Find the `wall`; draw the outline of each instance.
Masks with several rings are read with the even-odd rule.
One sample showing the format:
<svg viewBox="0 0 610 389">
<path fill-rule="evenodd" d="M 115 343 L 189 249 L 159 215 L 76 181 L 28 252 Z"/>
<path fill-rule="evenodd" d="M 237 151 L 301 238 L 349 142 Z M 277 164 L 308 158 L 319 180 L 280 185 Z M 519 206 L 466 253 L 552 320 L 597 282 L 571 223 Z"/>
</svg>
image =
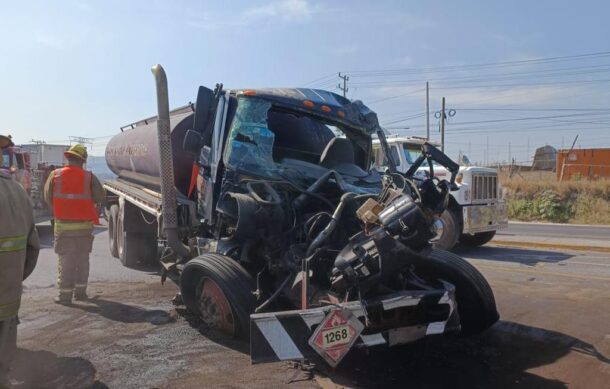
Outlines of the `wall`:
<svg viewBox="0 0 610 389">
<path fill-rule="evenodd" d="M 569 150 L 559 150 L 557 154 L 557 160 L 556 171 L 558 180 L 591 179 L 606 178 L 610 178 L 610 148 L 600 148 L 598 149 L 576 149 L 569 152 Z"/>
</svg>

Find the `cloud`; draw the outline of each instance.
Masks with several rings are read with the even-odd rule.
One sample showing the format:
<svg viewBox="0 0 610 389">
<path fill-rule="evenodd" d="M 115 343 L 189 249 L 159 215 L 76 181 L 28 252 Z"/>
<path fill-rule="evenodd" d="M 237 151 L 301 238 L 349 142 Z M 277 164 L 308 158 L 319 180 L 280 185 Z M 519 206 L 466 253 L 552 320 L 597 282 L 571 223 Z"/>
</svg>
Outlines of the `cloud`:
<svg viewBox="0 0 610 389">
<path fill-rule="evenodd" d="M 253 19 L 274 18 L 289 21 L 310 19 L 314 11 L 312 5 L 306 0 L 280 0 L 261 6 L 248 9 L 242 13 L 242 17 L 246 19 Z"/>
<path fill-rule="evenodd" d="M 187 22 L 189 26 L 199 29 L 210 31 L 233 27 L 247 27 L 255 23 L 266 22 L 280 22 L 284 23 L 291 22 L 299 22 L 310 21 L 315 12 L 319 9 L 307 0 L 277 0 L 261 6 L 248 8 L 231 18 L 220 15 L 199 12 L 196 17 L 192 17 L 192 12 L 190 12 L 190 18 Z"/>
</svg>

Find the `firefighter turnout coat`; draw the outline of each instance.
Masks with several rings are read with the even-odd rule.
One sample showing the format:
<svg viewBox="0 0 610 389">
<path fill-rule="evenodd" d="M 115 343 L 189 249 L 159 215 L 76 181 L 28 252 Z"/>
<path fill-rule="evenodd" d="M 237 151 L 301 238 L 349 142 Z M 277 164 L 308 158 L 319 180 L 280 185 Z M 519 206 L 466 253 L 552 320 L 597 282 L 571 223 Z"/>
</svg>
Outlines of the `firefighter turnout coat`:
<svg viewBox="0 0 610 389">
<path fill-rule="evenodd" d="M 8 320 L 17 316 L 21 301 L 22 287 L 22 281 L 30 275 L 36 264 L 39 251 L 39 241 L 33 218 L 33 210 L 28 195 L 20 184 L 4 173 L 0 172 L 0 321 Z"/>
</svg>

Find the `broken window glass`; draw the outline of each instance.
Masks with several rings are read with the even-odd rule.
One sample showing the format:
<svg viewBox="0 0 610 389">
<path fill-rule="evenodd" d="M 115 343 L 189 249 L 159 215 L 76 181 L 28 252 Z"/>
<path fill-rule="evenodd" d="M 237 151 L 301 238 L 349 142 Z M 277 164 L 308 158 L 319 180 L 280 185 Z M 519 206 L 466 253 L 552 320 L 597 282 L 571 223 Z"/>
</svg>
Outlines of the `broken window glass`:
<svg viewBox="0 0 610 389">
<path fill-rule="evenodd" d="M 262 176 L 278 177 L 278 170 L 273 160 L 273 146 L 276 135 L 268 128 L 267 119 L 271 103 L 253 98 L 241 98 L 238 102 L 238 106 L 231 127 L 227 148 L 225 164 L 234 168 Z"/>
</svg>

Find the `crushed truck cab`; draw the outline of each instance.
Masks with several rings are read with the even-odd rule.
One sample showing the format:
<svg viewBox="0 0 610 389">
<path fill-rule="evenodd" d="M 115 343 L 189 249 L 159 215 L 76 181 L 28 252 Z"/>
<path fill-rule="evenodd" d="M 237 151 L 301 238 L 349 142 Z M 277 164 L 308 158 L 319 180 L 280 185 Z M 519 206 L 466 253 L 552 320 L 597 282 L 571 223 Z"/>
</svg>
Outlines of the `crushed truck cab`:
<svg viewBox="0 0 610 389">
<path fill-rule="evenodd" d="M 395 161 L 390 161 L 388 173 L 380 173 L 370 165 L 374 136 L 380 137 L 381 147 L 389 150 L 375 113 L 359 101 L 352 101 L 328 91 L 301 88 L 225 90 L 220 84 L 213 91 L 199 86 L 196 104 L 169 111 L 165 73 L 156 65 L 158 115 L 128 125 L 108 143 L 105 159 L 119 178 L 106 184 L 111 253 L 128 266 L 144 261 L 161 261 L 166 276 L 179 283 L 182 302 L 208 326 L 233 336 L 251 340 L 252 362 L 309 358 L 335 366 L 351 349 L 384 344 L 390 346 L 411 342 L 424 336 L 453 332 L 469 335 L 483 331 L 499 319 L 492 290 L 479 272 L 459 256 L 433 248 L 430 242 L 440 233 L 438 220 L 449 204 L 449 192 L 454 189 L 459 166 L 431 144 L 422 143 L 415 167 L 432 160 L 450 172 L 446 180 L 416 179 L 415 171 L 399 172 Z M 163 247 L 161 258 L 156 256 L 158 243 Z"/>
</svg>

